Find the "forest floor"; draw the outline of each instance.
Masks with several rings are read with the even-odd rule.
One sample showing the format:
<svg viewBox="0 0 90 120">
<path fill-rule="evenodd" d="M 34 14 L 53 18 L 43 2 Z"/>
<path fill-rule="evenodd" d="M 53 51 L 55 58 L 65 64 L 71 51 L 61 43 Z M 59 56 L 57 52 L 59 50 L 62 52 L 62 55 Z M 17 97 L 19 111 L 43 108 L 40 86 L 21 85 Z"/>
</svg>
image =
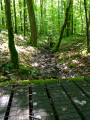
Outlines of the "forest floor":
<svg viewBox="0 0 90 120">
<path fill-rule="evenodd" d="M 24 39 L 22 35 L 16 35 L 15 33 L 15 40 L 16 48 L 19 54 L 19 59 L 20 67 L 17 71 L 17 69 L 13 69 L 13 65 L 10 62 L 10 55 L 8 47 L 8 36 L 6 31 L 2 31 L 0 34 L 0 78 L 1 76 L 0 81 L 15 80 L 27 80 L 25 79 L 31 80 L 36 79 L 61 78 L 80 77 L 90 77 L 90 53 L 87 54 L 86 47 L 85 37 L 77 36 L 76 37 L 74 36 L 66 38 L 64 38 L 59 51 L 57 53 L 53 54 L 51 54 L 50 50 L 52 49 L 48 46 L 48 42 L 43 48 L 43 46 L 38 48 L 30 47 L 32 46 L 25 44 L 27 43 L 25 39 Z M 47 41 L 47 38 L 45 38 L 45 41 Z M 40 43 L 41 41 L 38 43 Z"/>
</svg>

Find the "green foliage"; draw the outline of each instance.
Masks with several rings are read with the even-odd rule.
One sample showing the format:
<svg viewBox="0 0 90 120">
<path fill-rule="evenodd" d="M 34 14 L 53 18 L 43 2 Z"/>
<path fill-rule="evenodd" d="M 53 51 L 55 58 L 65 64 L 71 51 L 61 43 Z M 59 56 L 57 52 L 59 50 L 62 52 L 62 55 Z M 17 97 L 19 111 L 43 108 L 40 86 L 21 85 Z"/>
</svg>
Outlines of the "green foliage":
<svg viewBox="0 0 90 120">
<path fill-rule="evenodd" d="M 56 61 L 60 61 L 61 63 L 65 63 L 67 60 L 67 56 L 65 56 L 61 58 L 56 59 L 58 60 Z"/>
<path fill-rule="evenodd" d="M 27 75 L 30 74 L 30 69 L 28 67 L 24 67 L 26 68 L 19 69 L 19 74 L 23 75 Z"/>
<path fill-rule="evenodd" d="M 36 68 L 34 68 L 32 69 L 30 74 L 33 76 L 37 77 L 37 73 Z"/>
<path fill-rule="evenodd" d="M 68 61 L 70 62 L 74 59 L 71 58 L 70 57 Z"/>
<path fill-rule="evenodd" d="M 82 55 L 87 55 L 88 52 L 86 48 L 80 52 Z"/>
<path fill-rule="evenodd" d="M 30 44 L 31 39 L 30 38 L 25 42 L 27 45 L 31 45 L 31 42 Z"/>
<path fill-rule="evenodd" d="M 5 82 L 9 80 L 4 76 L 0 76 L 0 83 L 3 82 Z"/>
<path fill-rule="evenodd" d="M 53 49 L 52 48 L 51 53 L 54 53 L 58 51 L 59 49 L 58 42 Z"/>
<path fill-rule="evenodd" d="M 75 67 L 77 65 L 74 63 L 70 63 L 69 66 L 71 68 Z"/>
<path fill-rule="evenodd" d="M 8 62 L 6 65 L 7 68 L 12 69 L 14 68 L 14 66 L 12 62 Z"/>
<path fill-rule="evenodd" d="M 82 54 L 78 53 L 76 55 L 75 53 L 73 57 L 79 57 L 80 59 L 81 55 Z"/>
</svg>

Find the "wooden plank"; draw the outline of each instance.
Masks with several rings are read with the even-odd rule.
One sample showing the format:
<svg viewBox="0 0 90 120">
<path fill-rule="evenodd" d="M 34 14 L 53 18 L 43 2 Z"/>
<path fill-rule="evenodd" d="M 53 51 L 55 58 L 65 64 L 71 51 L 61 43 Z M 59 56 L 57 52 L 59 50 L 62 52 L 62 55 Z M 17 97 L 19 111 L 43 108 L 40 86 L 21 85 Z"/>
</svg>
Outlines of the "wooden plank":
<svg viewBox="0 0 90 120">
<path fill-rule="evenodd" d="M 83 78 L 89 83 L 90 83 L 90 77 L 85 77 L 87 78 Z"/>
<path fill-rule="evenodd" d="M 4 85 L 6 86 L 0 86 L 0 120 L 4 120 L 5 115 L 7 108 L 10 96 L 11 90 L 12 87 L 8 85 Z"/>
<path fill-rule="evenodd" d="M 50 103 L 50 102 L 47 95 L 44 85 L 40 85 L 40 84 L 36 86 L 33 86 L 32 89 L 32 93 L 33 107 L 33 114 L 35 118 L 38 116 L 39 116 L 43 119 L 41 120 L 55 120 L 52 109 Z"/>
<path fill-rule="evenodd" d="M 24 86 L 20 85 L 22 86 L 16 86 L 14 92 L 13 98 L 11 106 L 10 113 L 8 119 L 9 120 L 29 120 L 29 90 L 28 86 Z"/>
<path fill-rule="evenodd" d="M 89 120 L 90 118 L 90 101 L 80 90 L 72 81 L 66 81 L 68 80 L 63 81 L 62 79 L 61 83 L 67 92 L 67 93 L 71 98 L 73 102 L 74 104 L 75 102 L 75 104 L 78 109 L 80 113 L 83 118 L 84 119 Z"/>
<path fill-rule="evenodd" d="M 82 91 L 89 99 L 90 97 L 90 83 L 89 83 L 85 81 L 74 81 L 74 82 Z"/>
<path fill-rule="evenodd" d="M 53 103 L 55 107 L 55 109 L 57 112 L 57 113 L 59 120 L 81 120 L 80 116 L 79 115 L 74 107 L 71 103 L 69 99 L 68 98 L 65 93 L 60 86 L 59 83 L 51 83 L 47 84 L 48 89 L 50 93 Z"/>
</svg>

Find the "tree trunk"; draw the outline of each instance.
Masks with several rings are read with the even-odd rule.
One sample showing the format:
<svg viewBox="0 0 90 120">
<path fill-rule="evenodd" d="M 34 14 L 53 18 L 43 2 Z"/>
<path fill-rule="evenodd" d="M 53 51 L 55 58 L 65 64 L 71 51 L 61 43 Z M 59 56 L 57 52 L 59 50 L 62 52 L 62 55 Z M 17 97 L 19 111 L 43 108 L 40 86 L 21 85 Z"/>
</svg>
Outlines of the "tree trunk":
<svg viewBox="0 0 90 120">
<path fill-rule="evenodd" d="M 60 0 L 58 0 L 58 25 L 60 29 Z"/>
<path fill-rule="evenodd" d="M 72 33 L 73 35 L 73 0 L 71 0 L 71 5 L 68 16 L 67 27 L 67 37 L 71 35 Z"/>
<path fill-rule="evenodd" d="M 22 5 L 21 0 L 19 0 L 19 4 L 20 12 L 20 20 L 21 26 L 20 24 L 21 31 L 23 31 L 22 20 Z"/>
<path fill-rule="evenodd" d="M 73 0 L 70 2 L 72 2 L 71 5 L 71 35 L 73 35 Z"/>
<path fill-rule="evenodd" d="M 32 0 L 27 0 L 27 4 L 28 8 L 29 18 L 31 31 L 31 39 L 30 43 L 34 46 L 37 46 L 37 28 L 35 20 L 35 15 L 33 7 L 33 3 Z"/>
<path fill-rule="evenodd" d="M 80 1 L 80 10 L 81 20 L 82 24 L 81 22 L 81 29 L 82 27 L 81 31 L 83 32 L 83 23 L 82 12 L 81 8 L 82 8 L 81 4 L 81 0 Z"/>
<path fill-rule="evenodd" d="M 26 28 L 26 9 L 25 11 L 26 7 L 26 1 L 24 0 L 24 36 L 25 38 Z"/>
<path fill-rule="evenodd" d="M 65 20 L 60 32 L 60 36 L 58 41 L 56 45 L 52 51 L 52 53 L 55 52 L 57 52 L 59 49 L 61 42 L 61 41 L 63 37 L 64 30 L 67 24 L 69 11 L 71 6 L 71 0 L 69 2 L 68 8 L 67 6 L 65 17 Z"/>
<path fill-rule="evenodd" d="M 47 20 L 46 22 L 47 16 L 47 0 L 45 0 L 44 3 L 44 13 L 45 11 L 44 18 L 44 22 L 45 22 L 44 27 L 45 29 L 44 28 L 45 32 L 45 35 L 49 34 L 47 32 Z"/>
<path fill-rule="evenodd" d="M 19 68 L 18 54 L 18 52 L 16 50 L 14 43 L 14 37 L 12 24 L 11 17 L 10 3 L 10 0 L 5 0 L 5 8 L 7 21 L 8 35 L 9 41 L 8 39 L 8 44 L 10 52 L 11 61 L 13 64 L 15 68 Z"/>
<path fill-rule="evenodd" d="M 3 14 L 3 7 L 2 0 L 1 1 L 1 11 Z M 2 26 L 4 26 L 4 18 L 2 14 Z"/>
<path fill-rule="evenodd" d="M 60 22 L 62 27 L 63 23 L 63 15 L 64 7 L 63 9 L 64 5 L 64 1 L 62 0 L 61 1 L 61 22 Z"/>
<path fill-rule="evenodd" d="M 89 44 L 90 40 L 89 35 L 89 22 L 87 12 L 87 5 L 86 0 L 84 0 L 84 6 L 85 10 L 86 22 L 86 31 L 87 43 L 87 50 L 90 51 L 90 47 Z"/>
<path fill-rule="evenodd" d="M 42 34 L 43 30 L 42 28 L 43 24 L 43 0 L 40 0 L 40 10 L 41 14 L 40 23 L 40 34 Z"/>
<path fill-rule="evenodd" d="M 17 23 L 16 14 L 15 1 L 16 0 L 13 0 L 14 9 L 14 13 L 15 25 L 15 32 L 17 35 Z"/>
</svg>

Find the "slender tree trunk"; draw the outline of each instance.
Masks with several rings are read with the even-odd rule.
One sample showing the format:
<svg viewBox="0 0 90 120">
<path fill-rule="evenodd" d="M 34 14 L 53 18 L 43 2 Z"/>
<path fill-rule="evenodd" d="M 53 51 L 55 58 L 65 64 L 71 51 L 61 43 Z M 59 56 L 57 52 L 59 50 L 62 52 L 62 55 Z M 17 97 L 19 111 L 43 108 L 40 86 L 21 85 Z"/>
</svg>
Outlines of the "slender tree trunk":
<svg viewBox="0 0 90 120">
<path fill-rule="evenodd" d="M 11 13 L 10 4 L 10 0 L 5 0 L 5 8 L 7 21 L 8 35 L 9 41 L 8 39 L 8 44 L 10 52 L 11 61 L 16 69 L 17 68 L 19 67 L 18 56 L 18 52 L 16 50 L 14 42 L 14 37 L 12 24 L 11 17 Z"/>
<path fill-rule="evenodd" d="M 13 0 L 14 9 L 14 13 L 15 25 L 15 32 L 17 35 L 17 24 L 16 11 L 15 4 L 15 0 Z"/>
<path fill-rule="evenodd" d="M 81 21 L 82 22 L 81 25 L 81 32 L 83 32 L 83 22 L 82 13 L 82 9 L 81 8 L 82 8 L 81 4 L 81 0 L 80 0 L 80 9 Z"/>
<path fill-rule="evenodd" d="M 27 0 L 27 4 L 28 8 L 29 18 L 31 31 L 31 41 L 30 41 L 33 46 L 37 46 L 37 28 L 35 19 L 35 15 L 33 7 L 33 1 L 31 0 Z"/>
<path fill-rule="evenodd" d="M 21 0 L 19 0 L 19 4 L 20 12 L 20 18 L 21 26 L 20 24 L 21 31 L 23 31 L 22 20 L 22 5 Z"/>
<path fill-rule="evenodd" d="M 90 51 L 90 47 L 89 42 L 90 44 L 89 31 L 89 22 L 87 12 L 87 4 L 86 0 L 84 0 L 84 6 L 85 10 L 86 22 L 86 31 L 87 43 L 87 50 Z"/>
<path fill-rule="evenodd" d="M 43 30 L 42 28 L 43 24 L 43 0 L 40 0 L 40 11 L 41 9 L 40 13 L 41 12 L 40 25 L 40 34 L 42 34 Z"/>
<path fill-rule="evenodd" d="M 64 30 L 67 24 L 69 12 L 71 5 L 71 0 L 69 2 L 68 8 L 67 6 L 65 17 L 65 20 L 60 32 L 60 36 L 58 41 L 55 47 L 52 51 L 52 53 L 55 52 L 57 52 L 59 49 L 61 42 L 61 41 L 63 37 Z"/>
<path fill-rule="evenodd" d="M 26 0 L 24 0 L 24 36 L 25 38 L 26 28 L 26 9 L 25 11 L 26 7 Z"/>
<path fill-rule="evenodd" d="M 3 7 L 2 0 L 1 1 L 1 11 L 3 14 Z M 4 18 L 2 14 L 2 26 L 4 26 Z"/>
<path fill-rule="evenodd" d="M 64 5 L 64 1 L 62 0 L 61 1 L 61 22 L 60 22 L 62 27 L 63 23 L 63 15 L 64 7 L 63 9 Z"/>
<path fill-rule="evenodd" d="M 54 13 L 53 6 L 54 8 L 53 0 L 51 0 L 51 9 L 52 7 L 51 13 L 52 25 L 51 24 L 52 34 L 54 31 Z"/>
<path fill-rule="evenodd" d="M 46 12 L 47 14 L 47 0 L 44 0 L 43 5 L 43 9 L 44 13 L 43 20 L 44 20 L 43 25 L 44 31 L 43 31 L 46 36 L 47 34 L 47 20 L 46 22 L 47 17 Z"/>
<path fill-rule="evenodd" d="M 71 7 L 71 35 L 73 35 L 73 0 L 72 0 Z"/>
<path fill-rule="evenodd" d="M 60 0 L 58 0 L 58 24 L 60 30 Z"/>
</svg>

